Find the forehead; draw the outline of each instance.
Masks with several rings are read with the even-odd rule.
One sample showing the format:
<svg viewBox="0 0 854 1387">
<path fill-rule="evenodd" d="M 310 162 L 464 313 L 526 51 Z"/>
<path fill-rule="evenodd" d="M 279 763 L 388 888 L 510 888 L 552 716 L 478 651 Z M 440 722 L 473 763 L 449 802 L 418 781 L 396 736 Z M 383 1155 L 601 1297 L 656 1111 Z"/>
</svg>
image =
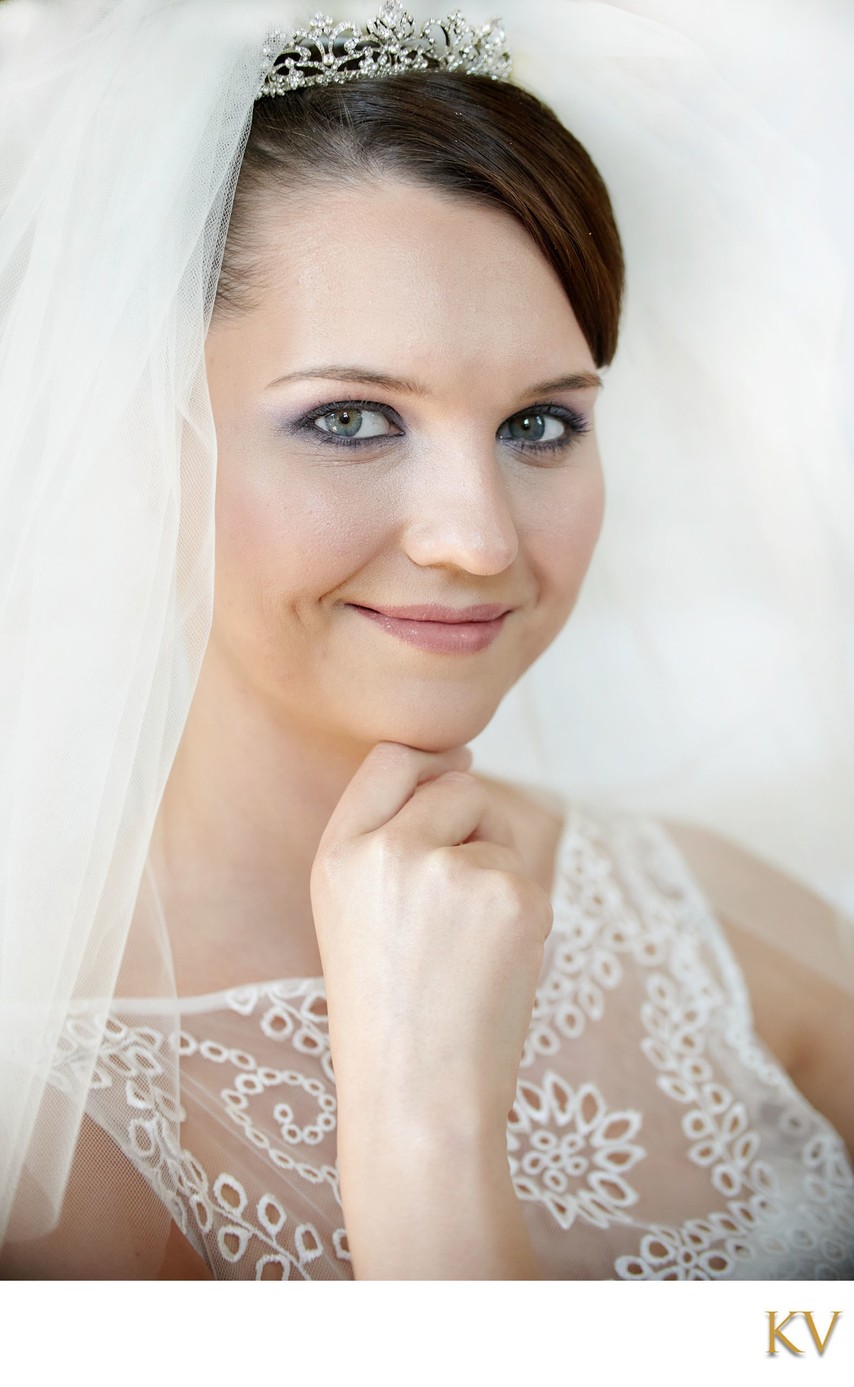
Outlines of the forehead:
<svg viewBox="0 0 854 1387">
<path fill-rule="evenodd" d="M 269 200 L 259 215 L 266 288 L 260 307 L 245 319 L 245 331 L 286 358 L 307 356 L 313 360 L 369 360 L 374 367 L 428 376 L 438 388 L 460 372 L 523 373 L 529 378 L 547 377 L 559 357 L 559 368 L 593 365 L 590 353 L 557 275 L 521 225 L 508 214 L 466 198 L 391 179 L 365 181 L 361 186 L 322 186 L 298 195 Z"/>
</svg>

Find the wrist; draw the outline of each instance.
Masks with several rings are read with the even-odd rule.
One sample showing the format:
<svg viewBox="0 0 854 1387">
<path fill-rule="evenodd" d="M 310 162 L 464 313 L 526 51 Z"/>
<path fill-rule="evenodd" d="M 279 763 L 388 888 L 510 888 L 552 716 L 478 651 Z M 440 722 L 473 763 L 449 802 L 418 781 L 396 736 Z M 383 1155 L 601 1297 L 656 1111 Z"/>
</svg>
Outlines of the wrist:
<svg viewBox="0 0 854 1387">
<path fill-rule="evenodd" d="M 338 1158 L 341 1196 L 355 1276 L 360 1279 L 537 1279 L 539 1274 L 509 1169 L 504 1131 L 498 1140 L 489 1127 L 457 1117 L 451 1122 L 402 1119 L 398 1113 L 389 1123 L 375 1125 L 364 1121 L 349 1125 L 344 1114 Z"/>
<path fill-rule="evenodd" d="M 387 1093 L 373 1100 L 363 1091 L 338 1096 L 338 1161 L 391 1163 L 416 1159 L 426 1161 L 437 1167 L 462 1161 L 485 1170 L 507 1171 L 506 1120 L 500 1121 L 473 1101 L 448 1099 L 428 1104 L 414 1101 L 411 1097 L 396 1100 Z"/>
</svg>

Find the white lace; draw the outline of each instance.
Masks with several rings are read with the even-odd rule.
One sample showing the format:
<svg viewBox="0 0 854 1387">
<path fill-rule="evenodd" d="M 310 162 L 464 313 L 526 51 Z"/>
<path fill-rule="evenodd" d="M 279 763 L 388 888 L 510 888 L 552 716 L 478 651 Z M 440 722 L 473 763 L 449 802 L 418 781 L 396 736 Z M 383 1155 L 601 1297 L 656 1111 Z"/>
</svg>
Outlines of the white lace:
<svg viewBox="0 0 854 1387">
<path fill-rule="evenodd" d="M 543 1276 L 550 1279 L 848 1279 L 854 1275 L 854 1174 L 841 1137 L 801 1094 L 754 1032 L 744 980 L 713 913 L 664 829 L 655 819 L 573 804 L 558 847 L 555 911 L 507 1132 L 508 1161 Z M 217 1278 L 352 1278 L 336 1168 L 336 1098 L 323 981 L 317 978 L 262 983 L 181 1001 L 181 1032 L 157 1024 L 157 1002 L 117 999 L 102 1040 L 99 1024 L 68 1023 L 54 1083 L 95 1044 L 99 1051 L 88 1113 L 134 1163 Z M 180 1105 L 167 1080 L 178 1052 Z"/>
</svg>

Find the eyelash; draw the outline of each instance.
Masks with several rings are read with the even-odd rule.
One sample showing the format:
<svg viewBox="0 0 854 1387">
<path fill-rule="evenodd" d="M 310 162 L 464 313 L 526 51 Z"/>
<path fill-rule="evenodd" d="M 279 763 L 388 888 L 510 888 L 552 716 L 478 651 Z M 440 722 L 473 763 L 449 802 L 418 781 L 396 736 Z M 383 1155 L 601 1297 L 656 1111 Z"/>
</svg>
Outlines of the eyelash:
<svg viewBox="0 0 854 1387">
<path fill-rule="evenodd" d="M 349 399 L 323 404 L 295 421 L 289 431 L 295 433 L 309 433 L 323 446 L 358 448 L 383 445 L 388 439 L 402 435 L 374 435 L 364 439 L 350 438 L 313 428 L 315 420 L 338 410 L 351 409 L 378 412 L 391 423 L 400 424 L 389 407 L 375 401 Z M 564 437 L 534 444 L 523 440 L 499 440 L 510 443 L 519 451 L 538 454 L 569 451 L 590 431 L 590 421 L 578 412 L 565 406 L 553 404 L 535 404 L 512 414 L 503 423 L 527 414 L 536 414 L 557 418 L 568 427 Z"/>
</svg>

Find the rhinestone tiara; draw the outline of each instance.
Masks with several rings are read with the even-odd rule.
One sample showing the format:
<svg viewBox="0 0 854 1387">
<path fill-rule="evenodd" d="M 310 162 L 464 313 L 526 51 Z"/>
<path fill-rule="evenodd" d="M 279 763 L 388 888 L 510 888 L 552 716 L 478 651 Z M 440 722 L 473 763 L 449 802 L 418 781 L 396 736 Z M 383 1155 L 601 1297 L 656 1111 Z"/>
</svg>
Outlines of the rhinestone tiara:
<svg viewBox="0 0 854 1387">
<path fill-rule="evenodd" d="M 500 79 L 510 77 L 511 57 L 504 49 L 506 34 L 497 18 L 477 27 L 470 24 L 458 9 L 443 19 L 428 19 L 416 33 L 415 22 L 399 3 L 383 3 L 376 17 L 362 26 L 355 22 L 334 22 L 330 16 L 316 12 L 306 28 L 286 33 L 275 29 L 269 30 L 262 50 L 261 85 L 255 98 L 283 94 L 301 87 L 345 82 L 359 78 L 389 76 L 435 68 Z"/>
</svg>

